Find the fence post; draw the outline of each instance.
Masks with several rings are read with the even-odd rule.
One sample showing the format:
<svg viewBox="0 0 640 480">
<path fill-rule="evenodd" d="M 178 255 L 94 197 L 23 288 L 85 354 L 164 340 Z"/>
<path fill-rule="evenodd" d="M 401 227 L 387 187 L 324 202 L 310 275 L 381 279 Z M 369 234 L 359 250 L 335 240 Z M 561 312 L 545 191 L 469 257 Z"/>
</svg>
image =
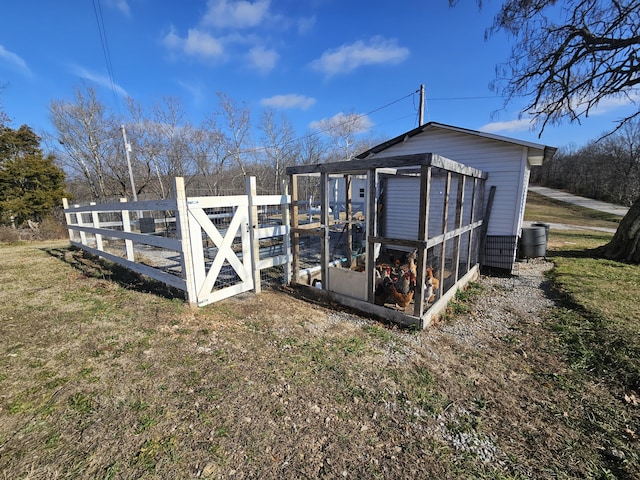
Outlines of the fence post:
<svg viewBox="0 0 640 480">
<path fill-rule="evenodd" d="M 80 227 L 84 226 L 83 225 L 82 212 L 77 212 L 75 213 L 76 219 L 76 224 Z M 87 245 L 86 233 L 82 230 L 81 229 L 80 234 L 81 244 L 83 245 Z M 75 204 L 74 207 L 77 207 L 76 208 L 80 206 L 79 204 Z"/>
<path fill-rule="evenodd" d="M 472 196 L 470 210 L 470 219 L 469 223 L 474 224 L 476 219 L 477 197 L 478 184 L 479 182 L 477 178 L 473 178 L 473 183 Z M 467 264 L 466 269 L 468 272 L 471 268 L 472 248 L 475 229 L 471 229 L 468 236 L 467 255 Z"/>
<path fill-rule="evenodd" d="M 287 259 L 287 261 L 284 265 L 284 284 L 287 285 L 291 282 L 292 274 L 291 246 L 290 235 L 291 224 L 290 219 L 290 208 L 289 204 L 290 200 L 288 196 L 288 180 L 284 177 L 281 184 L 281 191 L 282 195 L 281 206 L 282 223 L 285 233 L 283 236 L 283 252 Z"/>
<path fill-rule="evenodd" d="M 91 213 L 92 217 L 93 227 L 99 230 L 100 226 L 99 217 L 99 212 L 93 209 Z M 103 238 L 102 234 L 95 234 L 96 247 L 98 251 L 103 251 L 103 243 L 102 238 Z M 97 202 L 91 202 L 90 205 L 95 206 Z"/>
<path fill-rule="evenodd" d="M 251 267 L 255 293 L 261 293 L 261 287 L 260 270 L 258 266 L 259 258 L 259 243 L 258 232 L 259 224 L 257 207 L 254 203 L 257 195 L 256 183 L 256 179 L 254 176 L 246 177 L 246 193 L 248 197 L 248 208 L 249 232 L 251 259 Z"/>
<path fill-rule="evenodd" d="M 122 224 L 124 232 L 131 232 L 131 227 L 129 214 L 129 210 L 123 209 L 121 213 L 122 217 Z M 133 243 L 131 240 L 125 239 L 125 244 L 126 254 L 127 260 L 134 262 L 135 258 Z M 128 199 L 124 198 L 120 198 L 120 203 L 126 203 Z"/>
<path fill-rule="evenodd" d="M 458 175 L 457 190 L 456 209 L 455 224 L 454 228 L 457 229 L 461 228 L 463 223 L 465 196 L 464 196 L 466 185 L 466 176 L 460 174 Z M 454 253 L 453 251 L 455 277 L 454 278 L 455 283 L 459 280 L 461 235 L 457 235 L 454 240 Z"/>
<path fill-rule="evenodd" d="M 418 248 L 416 262 L 416 289 L 414 295 L 414 316 L 421 318 L 424 312 L 424 307 L 429 298 L 425 298 L 425 276 L 428 260 L 428 251 L 426 247 L 426 243 L 429 237 L 429 214 L 431 198 L 431 190 L 432 168 L 430 165 L 421 165 L 420 187 L 419 220 L 418 240 L 423 243 L 424 247 Z"/>
<path fill-rule="evenodd" d="M 323 234 L 321 238 L 321 276 L 322 288 L 328 291 L 330 287 L 329 276 L 329 263 L 331 262 L 330 241 L 329 202 L 329 194 L 328 189 L 329 175 L 325 172 L 321 172 L 321 178 L 320 192 L 321 200 L 321 217 L 320 221 Z"/>
<path fill-rule="evenodd" d="M 176 215 L 176 223 L 177 231 L 181 244 L 181 257 L 182 269 L 187 288 L 187 300 L 191 306 L 197 306 L 198 301 L 197 296 L 197 289 L 194 270 L 191 240 L 189 225 L 187 197 L 186 196 L 184 181 L 184 177 L 175 177 L 174 184 L 176 195 L 176 204 L 177 208 Z"/>
<path fill-rule="evenodd" d="M 291 259 L 291 276 L 290 283 L 298 283 L 299 279 L 300 263 L 300 237 L 298 229 L 299 225 L 299 210 L 298 203 L 299 199 L 298 194 L 298 176 L 294 174 L 291 174 L 289 180 L 290 187 L 289 192 L 291 196 L 289 208 L 290 210 L 290 230 L 289 237 L 290 241 L 292 258 Z"/>
<path fill-rule="evenodd" d="M 375 281 L 375 274 L 376 244 L 372 241 L 372 237 L 377 236 L 377 226 L 378 216 L 376 199 L 377 193 L 377 176 L 376 169 L 372 168 L 367 170 L 367 185 L 366 216 L 367 220 L 366 231 L 367 244 L 366 251 L 366 260 L 367 290 L 367 299 L 369 303 L 374 303 Z"/>
<path fill-rule="evenodd" d="M 68 199 L 67 198 L 63 198 L 62 200 L 65 218 L 70 242 L 74 241 L 74 230 L 68 227 L 73 224 L 72 223 L 72 216 L 69 212 L 68 214 L 67 211 L 69 207 Z"/>
</svg>

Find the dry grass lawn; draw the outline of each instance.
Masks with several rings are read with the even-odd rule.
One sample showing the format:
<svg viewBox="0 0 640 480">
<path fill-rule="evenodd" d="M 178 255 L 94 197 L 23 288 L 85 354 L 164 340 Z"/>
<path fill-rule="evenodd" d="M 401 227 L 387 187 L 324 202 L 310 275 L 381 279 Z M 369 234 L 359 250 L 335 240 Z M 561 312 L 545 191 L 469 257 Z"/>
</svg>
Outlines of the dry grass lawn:
<svg viewBox="0 0 640 480">
<path fill-rule="evenodd" d="M 501 302 L 508 317 L 500 330 L 478 329 L 479 315 L 474 302 L 484 295 L 499 303 L 511 280 L 491 286 L 478 284 L 452 307 L 450 317 L 427 331 L 407 332 L 351 313 L 309 303 L 276 290 L 257 295 L 247 294 L 197 310 L 189 309 L 176 292 L 98 262 L 60 242 L 0 245 L 0 479 L 101 478 L 412 478 L 610 478 L 639 475 L 635 438 L 624 447 L 612 448 L 606 435 L 595 430 L 589 415 L 606 415 L 608 427 L 633 430 L 639 414 L 606 385 L 572 373 L 562 345 L 537 314 L 519 310 L 517 303 Z"/>
</svg>

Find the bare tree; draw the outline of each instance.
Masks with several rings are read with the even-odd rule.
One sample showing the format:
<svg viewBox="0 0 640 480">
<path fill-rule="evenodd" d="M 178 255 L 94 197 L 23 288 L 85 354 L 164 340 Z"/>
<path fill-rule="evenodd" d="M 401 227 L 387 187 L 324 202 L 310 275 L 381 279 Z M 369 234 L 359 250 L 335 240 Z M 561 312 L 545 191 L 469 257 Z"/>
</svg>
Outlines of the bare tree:
<svg viewBox="0 0 640 480">
<path fill-rule="evenodd" d="M 313 132 L 308 132 L 300 141 L 299 155 L 297 163 L 306 165 L 323 163 L 326 159 L 325 155 L 327 148 L 325 143 L 317 133 Z M 320 181 L 318 177 L 310 176 L 302 176 L 299 180 L 299 196 L 305 199 L 318 198 L 320 189 Z"/>
<path fill-rule="evenodd" d="M 282 180 L 284 177 L 284 169 L 295 162 L 296 150 L 297 144 L 293 127 L 283 114 L 278 118 L 272 109 L 268 109 L 263 112 L 261 123 L 258 127 L 262 134 L 263 149 L 270 179 L 273 192 L 279 192 Z"/>
<path fill-rule="evenodd" d="M 321 163 L 324 161 L 324 154 L 326 151 L 326 147 L 319 135 L 313 132 L 309 132 L 299 140 L 299 151 L 296 163 L 305 165 Z"/>
<path fill-rule="evenodd" d="M 170 195 L 173 190 L 173 179 L 177 176 L 185 177 L 186 183 L 190 182 L 196 172 L 193 147 L 194 135 L 194 128 L 187 119 L 185 111 L 180 101 L 173 97 L 164 97 L 161 102 L 154 105 L 149 113 L 138 104 L 129 98 L 128 108 L 131 121 L 127 124 L 128 138 L 132 146 L 132 156 L 134 160 L 134 174 L 136 178 L 136 187 L 140 181 L 139 191 L 147 189 L 153 192 L 154 196 L 165 198 Z"/>
<path fill-rule="evenodd" d="M 126 125 L 128 141 L 131 145 L 132 170 L 138 195 L 145 192 L 156 198 L 166 198 L 165 186 L 156 160 L 159 156 L 159 146 L 154 140 L 153 134 L 155 123 L 148 118 L 142 106 L 129 97 L 127 103 L 130 120 Z"/>
<path fill-rule="evenodd" d="M 550 187 L 565 189 L 574 193 L 618 204 L 630 206 L 640 194 L 640 118 L 627 123 L 618 131 L 598 141 L 593 141 L 578 149 L 570 151 L 563 150 L 557 153 L 551 160 L 532 170 L 531 181 Z"/>
<path fill-rule="evenodd" d="M 605 165 L 609 180 L 608 189 L 612 201 L 624 205 L 629 205 L 640 196 L 640 118 L 636 118 L 624 124 L 615 135 L 609 136 L 602 142 L 605 150 L 610 155 L 611 161 Z"/>
<path fill-rule="evenodd" d="M 220 109 L 217 115 L 222 116 L 224 123 L 224 132 L 227 154 L 238 167 L 241 171 L 243 176 L 246 176 L 245 160 L 250 150 L 250 111 L 246 105 L 239 106 L 232 98 L 221 92 L 217 92 L 220 105 Z"/>
<path fill-rule="evenodd" d="M 335 149 L 334 157 L 335 161 L 344 161 L 351 160 L 359 151 L 364 150 L 368 142 L 358 142 L 358 135 L 368 130 L 370 126 L 369 119 L 365 116 L 352 113 L 346 114 L 340 113 L 328 119 L 324 119 L 317 124 L 317 129 L 322 133 L 326 134 L 331 140 L 332 147 Z"/>
<path fill-rule="evenodd" d="M 110 177 L 118 156 L 117 135 L 118 129 L 114 121 L 98 98 L 94 89 L 89 87 L 85 92 L 77 88 L 74 102 L 68 102 L 61 100 L 53 100 L 50 106 L 50 117 L 53 125 L 57 131 L 58 142 L 62 145 L 64 152 L 59 158 L 63 166 L 84 178 L 89 186 L 92 200 L 102 201 L 116 193 L 110 186 L 111 181 Z"/>
<path fill-rule="evenodd" d="M 193 145 L 195 158 L 195 165 L 198 176 L 199 183 L 204 183 L 208 192 L 213 195 L 220 195 L 223 193 L 224 179 L 224 172 L 228 158 L 227 153 L 224 135 L 219 131 L 215 122 L 215 118 L 210 118 L 205 121 L 202 126 L 194 131 Z"/>
<path fill-rule="evenodd" d="M 508 0 L 503 3 L 487 35 L 502 30 L 513 36 L 516 42 L 508 62 L 497 69 L 498 77 L 493 86 L 510 100 L 523 95 L 531 99 L 524 111 L 533 115 L 542 132 L 548 123 L 560 123 L 565 120 L 580 121 L 605 101 L 624 101 L 631 103 L 639 98 L 634 90 L 640 83 L 638 53 L 640 42 L 640 0 L 566 0 L 560 3 L 555 0 Z M 640 114 L 640 109 L 618 121 L 618 127 Z"/>
<path fill-rule="evenodd" d="M 640 0 L 566 0 L 561 3 L 556 0 L 504 0 L 487 35 L 500 31 L 508 32 L 515 40 L 511 55 L 505 64 L 499 68 L 494 88 L 510 100 L 523 95 L 531 100 L 523 111 L 532 115 L 542 132 L 547 124 L 582 120 L 604 102 L 624 102 L 638 104 L 637 88 L 640 83 L 640 62 L 638 56 L 640 41 Z M 611 242 L 597 252 L 608 258 L 640 263 L 640 199 L 639 197 L 621 223 Z M 640 115 L 640 109 L 618 121 L 617 129 Z"/>
<path fill-rule="evenodd" d="M 186 113 L 183 106 L 179 100 L 173 97 L 164 97 L 162 103 L 156 105 L 153 110 L 153 124 L 152 134 L 158 156 L 157 160 L 159 168 L 162 174 L 169 178 L 180 176 L 186 177 L 194 173 L 193 154 L 191 150 L 191 142 L 193 127 L 186 118 Z"/>
</svg>

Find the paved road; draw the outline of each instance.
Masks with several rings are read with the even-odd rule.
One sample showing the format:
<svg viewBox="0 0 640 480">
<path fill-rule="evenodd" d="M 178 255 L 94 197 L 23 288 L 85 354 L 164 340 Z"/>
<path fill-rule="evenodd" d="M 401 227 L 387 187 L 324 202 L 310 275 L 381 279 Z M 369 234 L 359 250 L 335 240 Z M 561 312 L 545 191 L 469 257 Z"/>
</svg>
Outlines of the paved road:
<svg viewBox="0 0 640 480">
<path fill-rule="evenodd" d="M 528 190 L 557 200 L 596 210 L 621 216 L 625 216 L 630 208 L 621 206 L 570 194 L 565 192 L 544 187 L 533 186 L 529 186 Z"/>
<path fill-rule="evenodd" d="M 574 195 L 558 190 L 543 187 L 533 186 L 529 186 L 528 190 L 557 200 L 608 213 L 623 216 L 628 212 L 629 208 Z M 553 229 L 564 230 L 569 229 L 573 230 L 577 229 L 592 230 L 610 233 L 615 233 L 615 229 L 603 227 L 566 225 L 562 224 L 552 224 L 548 225 Z M 531 226 L 531 222 L 524 222 L 525 227 Z"/>
</svg>

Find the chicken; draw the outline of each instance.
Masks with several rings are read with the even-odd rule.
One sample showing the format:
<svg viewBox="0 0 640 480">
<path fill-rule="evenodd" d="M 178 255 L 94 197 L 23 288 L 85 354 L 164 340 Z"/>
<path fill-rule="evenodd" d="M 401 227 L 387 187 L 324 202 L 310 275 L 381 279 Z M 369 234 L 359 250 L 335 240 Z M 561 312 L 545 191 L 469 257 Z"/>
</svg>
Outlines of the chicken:
<svg viewBox="0 0 640 480">
<path fill-rule="evenodd" d="M 383 305 L 389 303 L 395 303 L 396 307 L 403 309 L 410 304 L 413 299 L 415 292 L 417 273 L 417 266 L 416 262 L 417 254 L 417 249 L 412 252 L 404 255 L 400 258 L 390 257 L 392 264 L 382 264 L 377 266 L 375 274 L 375 305 Z M 423 296 L 425 303 L 432 303 L 435 299 L 435 291 L 439 286 L 439 280 L 435 278 L 431 267 L 427 267 L 425 271 L 423 290 Z"/>
<path fill-rule="evenodd" d="M 415 290 L 415 277 L 408 271 L 401 277 L 402 281 L 399 279 L 396 285 L 392 284 L 388 285 L 388 297 L 398 308 L 405 309 L 411 302 L 413 298 Z M 406 289 L 406 293 L 402 293 L 399 289 L 401 288 Z"/>
<path fill-rule="evenodd" d="M 391 278 L 391 266 L 384 264 L 386 265 L 380 265 L 376 268 L 375 273 L 375 286 L 374 303 L 377 305 L 384 305 L 387 299 L 387 283 L 392 283 L 393 281 Z"/>
<path fill-rule="evenodd" d="M 414 277 L 417 276 L 417 267 L 416 262 L 417 254 L 417 250 L 413 250 L 411 253 L 403 255 L 399 269 L 406 271 L 410 271 Z"/>
<path fill-rule="evenodd" d="M 426 302 L 433 302 L 435 299 L 434 291 L 438 289 L 439 285 L 438 279 L 433 276 L 432 268 L 427 266 L 425 273 L 424 298 Z M 417 249 L 407 255 L 404 259 L 405 263 L 399 268 L 410 271 L 414 278 L 414 280 L 417 276 L 417 266 L 416 262 L 417 254 Z"/>
<path fill-rule="evenodd" d="M 391 267 L 388 265 L 379 265 L 375 270 L 374 275 L 375 273 L 375 286 L 376 288 L 381 285 L 384 279 L 385 278 L 390 276 L 391 274 Z"/>
<path fill-rule="evenodd" d="M 434 277 L 433 272 L 431 267 L 427 267 L 425 272 L 427 277 L 431 282 L 434 289 L 436 291 L 439 287 L 439 281 L 438 279 Z"/>
<path fill-rule="evenodd" d="M 424 303 L 430 303 L 434 301 L 435 299 L 434 291 L 432 283 L 428 278 L 424 285 L 423 294 Z"/>
<path fill-rule="evenodd" d="M 432 303 L 435 299 L 434 291 L 439 287 L 439 283 L 438 279 L 434 277 L 431 267 L 427 267 L 425 271 L 425 276 L 424 293 L 423 297 L 425 302 Z"/>
<path fill-rule="evenodd" d="M 410 271 L 402 271 L 395 280 L 392 276 L 385 277 L 376 290 L 375 295 L 375 303 L 378 305 L 383 305 L 386 303 L 393 303 L 399 308 L 405 309 L 413 299 L 415 288 L 415 277 Z"/>
<path fill-rule="evenodd" d="M 406 294 L 410 291 L 412 275 L 415 283 L 415 276 L 410 271 L 400 270 L 396 275 L 395 288 L 399 294 Z"/>
</svg>

